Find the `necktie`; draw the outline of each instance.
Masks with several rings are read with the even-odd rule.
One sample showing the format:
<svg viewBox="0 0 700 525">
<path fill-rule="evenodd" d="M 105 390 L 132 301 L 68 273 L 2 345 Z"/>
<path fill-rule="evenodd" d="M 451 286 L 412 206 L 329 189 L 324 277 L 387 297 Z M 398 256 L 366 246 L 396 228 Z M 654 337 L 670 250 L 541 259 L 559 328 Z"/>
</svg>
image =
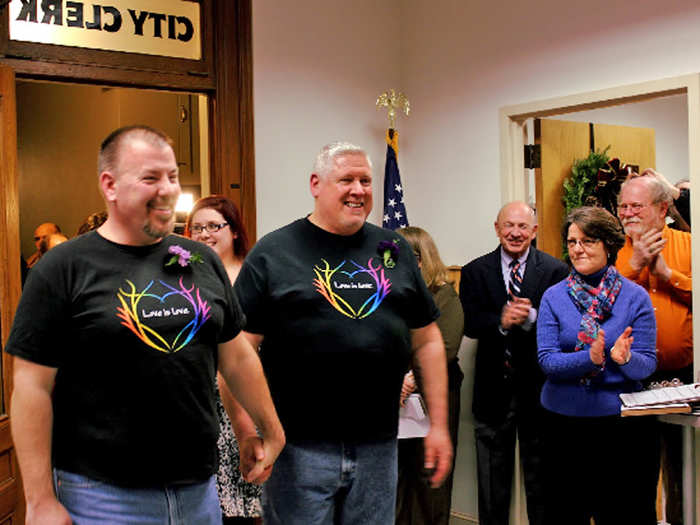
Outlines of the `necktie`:
<svg viewBox="0 0 700 525">
<path fill-rule="evenodd" d="M 509 265 L 510 269 L 508 288 L 508 301 L 512 301 L 514 297 L 520 297 L 522 286 L 522 277 L 520 274 L 520 268 L 521 264 L 517 259 L 513 259 Z M 504 373 L 504 378 L 508 379 L 512 373 L 512 354 L 509 348 L 506 345 L 504 359 L 505 368 Z"/>
<path fill-rule="evenodd" d="M 521 264 L 518 260 L 514 259 L 510 264 L 510 273 L 508 287 L 508 299 L 509 301 L 513 299 L 513 297 L 520 297 L 522 285 L 522 277 L 519 272 Z"/>
</svg>

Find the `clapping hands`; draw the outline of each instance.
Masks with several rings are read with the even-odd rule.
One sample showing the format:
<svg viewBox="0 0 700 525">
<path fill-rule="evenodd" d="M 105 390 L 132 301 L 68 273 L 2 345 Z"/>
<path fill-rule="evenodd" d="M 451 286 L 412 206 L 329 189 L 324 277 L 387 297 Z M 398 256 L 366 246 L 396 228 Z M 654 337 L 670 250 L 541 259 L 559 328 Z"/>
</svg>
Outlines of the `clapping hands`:
<svg viewBox="0 0 700 525">
<path fill-rule="evenodd" d="M 610 351 L 610 356 L 613 361 L 619 365 L 624 365 L 628 363 L 631 357 L 631 346 L 634 340 L 633 335 L 631 337 L 632 329 L 629 325 L 618 338 Z M 601 328 L 598 332 L 596 339 L 591 345 L 589 349 L 589 353 L 591 361 L 598 366 L 602 366 L 605 360 L 605 331 Z"/>
<path fill-rule="evenodd" d="M 620 365 L 627 364 L 631 358 L 631 346 L 634 339 L 631 335 L 632 331 L 631 326 L 628 326 L 618 338 L 610 351 L 610 356 L 614 362 Z"/>
</svg>

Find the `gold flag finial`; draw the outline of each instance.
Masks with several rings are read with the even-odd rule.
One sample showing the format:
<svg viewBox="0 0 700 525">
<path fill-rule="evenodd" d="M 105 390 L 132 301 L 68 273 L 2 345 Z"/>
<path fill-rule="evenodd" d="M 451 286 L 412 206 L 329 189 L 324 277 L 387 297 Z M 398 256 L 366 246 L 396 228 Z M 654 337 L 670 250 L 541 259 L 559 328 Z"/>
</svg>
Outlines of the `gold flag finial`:
<svg viewBox="0 0 700 525">
<path fill-rule="evenodd" d="M 377 108 L 388 107 L 388 112 L 387 117 L 388 117 L 391 129 L 395 129 L 396 109 L 402 109 L 407 117 L 410 112 L 410 103 L 407 97 L 402 92 L 396 93 L 395 89 L 390 89 L 379 96 L 376 102 Z"/>
</svg>

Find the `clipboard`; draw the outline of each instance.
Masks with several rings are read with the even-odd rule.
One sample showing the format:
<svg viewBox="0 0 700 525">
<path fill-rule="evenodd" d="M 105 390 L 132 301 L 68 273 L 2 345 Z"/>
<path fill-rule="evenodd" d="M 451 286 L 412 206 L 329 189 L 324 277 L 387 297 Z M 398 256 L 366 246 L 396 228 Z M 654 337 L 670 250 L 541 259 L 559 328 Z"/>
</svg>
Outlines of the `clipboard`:
<svg viewBox="0 0 700 525">
<path fill-rule="evenodd" d="M 404 406 L 399 409 L 399 422 L 398 439 L 417 438 L 421 438 L 426 436 L 430 429 L 430 421 L 422 396 L 416 392 L 407 397 Z"/>
</svg>

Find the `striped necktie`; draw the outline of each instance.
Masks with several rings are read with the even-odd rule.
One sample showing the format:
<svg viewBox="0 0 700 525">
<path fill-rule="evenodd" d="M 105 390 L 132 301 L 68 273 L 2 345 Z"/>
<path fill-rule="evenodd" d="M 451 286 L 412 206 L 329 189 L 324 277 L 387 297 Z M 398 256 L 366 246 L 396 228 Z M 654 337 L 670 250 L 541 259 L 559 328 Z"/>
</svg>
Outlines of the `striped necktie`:
<svg viewBox="0 0 700 525">
<path fill-rule="evenodd" d="M 521 264 L 516 258 L 509 265 L 511 269 L 510 272 L 508 287 L 508 300 L 511 300 L 515 297 L 520 297 L 521 293 L 522 283 L 522 277 L 520 274 L 520 268 Z"/>
</svg>

